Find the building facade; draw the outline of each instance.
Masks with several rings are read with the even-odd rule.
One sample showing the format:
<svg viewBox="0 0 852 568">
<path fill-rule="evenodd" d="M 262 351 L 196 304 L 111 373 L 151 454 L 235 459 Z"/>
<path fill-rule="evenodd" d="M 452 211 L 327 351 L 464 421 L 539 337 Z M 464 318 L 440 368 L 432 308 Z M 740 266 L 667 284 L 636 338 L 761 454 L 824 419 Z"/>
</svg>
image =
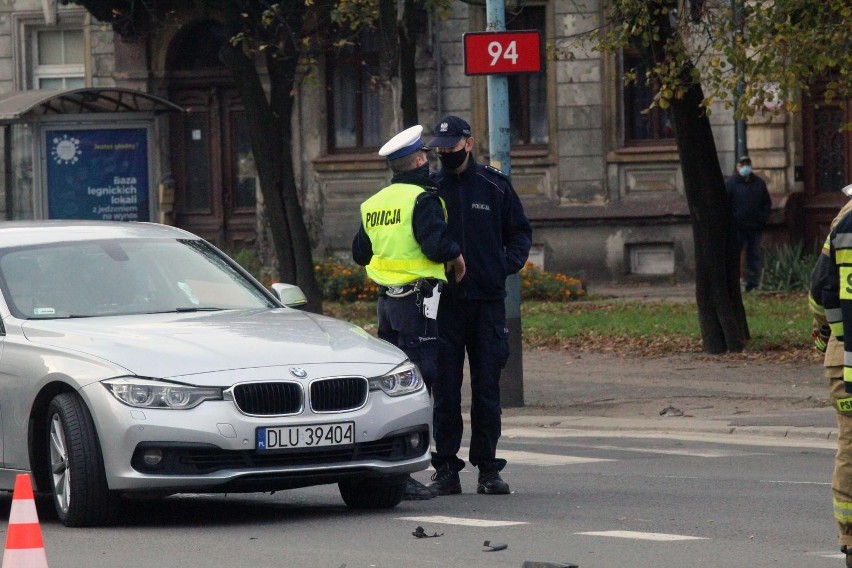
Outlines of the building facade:
<svg viewBox="0 0 852 568">
<path fill-rule="evenodd" d="M 695 273 L 692 231 L 673 134 L 664 111 L 647 112 L 650 91 L 642 85 L 624 85 L 623 73 L 640 62 L 635 53 L 563 52 L 572 38 L 603 24 L 603 0 L 527 0 L 507 3 L 506 28 L 541 31 L 548 55 L 540 74 L 509 76 L 512 178 L 534 227 L 533 261 L 548 270 L 581 276 L 591 283 L 656 279 L 690 281 Z M 175 12 L 152 36 L 131 42 L 115 35 L 109 25 L 95 21 L 81 8 L 48 0 L 20 0 L 0 5 L 0 95 L 31 89 L 118 87 L 145 92 L 180 105 L 186 112 L 159 116 L 152 170 L 153 220 L 175 224 L 202 235 L 232 252 L 243 248 L 267 250 L 262 205 L 240 98 L 228 73 L 216 57 L 215 45 L 226 40 L 216 15 L 194 11 Z M 368 34 L 358 46 L 323 58 L 299 82 L 293 119 L 294 161 L 315 257 L 346 256 L 359 221 L 358 203 L 388 182 L 389 171 L 376 149 L 402 127 L 398 105 L 399 89 L 374 86 L 382 54 Z M 821 103 L 817 92 L 799 114 L 758 115 L 749 121 L 747 142 L 756 172 L 766 179 L 774 202 L 768 243 L 818 241 L 844 199 L 838 190 L 851 180 L 852 136 L 838 129 L 852 114 L 849 102 Z M 419 120 L 429 130 L 446 114 L 462 115 L 473 127 L 477 160 L 488 161 L 488 101 L 485 77 L 464 74 L 463 33 L 485 30 L 485 7 L 456 2 L 448 19 L 422 15 L 416 58 Z M 6 219 L 44 217 L 36 187 L 27 197 L 7 174 L 0 196 L 0 212 Z M 718 157 L 725 174 L 732 173 L 736 157 L 732 114 L 718 104 L 711 116 Z"/>
</svg>

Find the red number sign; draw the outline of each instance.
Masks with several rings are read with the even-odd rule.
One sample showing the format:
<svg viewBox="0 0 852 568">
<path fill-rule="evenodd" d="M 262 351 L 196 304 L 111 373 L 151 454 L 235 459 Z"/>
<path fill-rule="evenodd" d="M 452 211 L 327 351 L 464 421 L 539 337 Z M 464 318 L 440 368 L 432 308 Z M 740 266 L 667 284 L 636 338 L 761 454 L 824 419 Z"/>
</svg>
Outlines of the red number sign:
<svg viewBox="0 0 852 568">
<path fill-rule="evenodd" d="M 516 73 L 539 73 L 542 67 L 540 33 L 536 31 L 512 31 L 510 32 L 477 32 L 464 34 L 465 75 L 505 74 Z"/>
</svg>

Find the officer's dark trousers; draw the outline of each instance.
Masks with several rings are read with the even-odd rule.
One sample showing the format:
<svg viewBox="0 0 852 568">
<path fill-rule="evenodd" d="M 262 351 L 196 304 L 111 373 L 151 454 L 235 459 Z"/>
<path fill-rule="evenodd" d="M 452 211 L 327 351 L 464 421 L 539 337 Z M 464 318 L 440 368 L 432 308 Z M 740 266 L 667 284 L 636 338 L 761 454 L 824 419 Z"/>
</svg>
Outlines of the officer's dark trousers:
<svg viewBox="0 0 852 568">
<path fill-rule="evenodd" d="M 436 361 L 438 356 L 437 320 L 427 318 L 420 313 L 415 293 L 401 298 L 392 298 L 385 296 L 379 296 L 377 305 L 378 327 L 378 336 L 383 339 L 399 347 L 420 370 L 427 387 L 430 391 L 437 375 Z"/>
<path fill-rule="evenodd" d="M 448 463 L 453 470 L 462 470 L 465 462 L 457 457 L 463 436 L 463 424 L 461 406 L 464 360 L 467 351 L 470 371 L 471 389 L 471 435 L 469 461 L 475 466 L 482 468 L 495 465 L 496 448 L 501 432 L 501 414 L 499 380 L 501 371 L 509 357 L 508 332 L 505 322 L 505 308 L 503 300 L 475 301 L 458 300 L 442 297 L 438 317 L 440 340 L 437 378 L 433 388 L 434 405 L 433 424 L 436 450 L 431 463 L 437 469 Z"/>
</svg>

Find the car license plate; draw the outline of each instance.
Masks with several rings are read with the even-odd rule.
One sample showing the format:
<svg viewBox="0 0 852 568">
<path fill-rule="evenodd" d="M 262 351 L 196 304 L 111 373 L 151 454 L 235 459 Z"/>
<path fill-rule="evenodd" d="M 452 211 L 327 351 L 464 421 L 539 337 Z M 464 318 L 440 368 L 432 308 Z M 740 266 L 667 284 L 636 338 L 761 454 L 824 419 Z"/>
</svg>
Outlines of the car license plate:
<svg viewBox="0 0 852 568">
<path fill-rule="evenodd" d="M 262 427 L 257 429 L 256 440 L 257 451 L 263 451 L 294 448 L 306 448 L 354 444 L 354 422 L 349 422 L 285 427 Z"/>
</svg>

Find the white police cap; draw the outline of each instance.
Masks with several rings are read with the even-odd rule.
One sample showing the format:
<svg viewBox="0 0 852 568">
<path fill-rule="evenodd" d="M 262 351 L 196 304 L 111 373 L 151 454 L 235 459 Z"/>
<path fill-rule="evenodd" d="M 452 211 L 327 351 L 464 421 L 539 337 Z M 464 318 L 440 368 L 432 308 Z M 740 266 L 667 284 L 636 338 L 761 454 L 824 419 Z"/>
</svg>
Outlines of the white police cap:
<svg viewBox="0 0 852 568">
<path fill-rule="evenodd" d="M 378 153 L 381 156 L 387 157 L 388 160 L 394 160 L 411 154 L 417 151 L 425 148 L 422 142 L 421 135 L 423 128 L 421 125 L 415 125 L 397 134 L 381 147 Z"/>
<path fill-rule="evenodd" d="M 852 184 L 849 184 L 841 189 L 841 192 L 848 197 L 852 197 Z"/>
</svg>

